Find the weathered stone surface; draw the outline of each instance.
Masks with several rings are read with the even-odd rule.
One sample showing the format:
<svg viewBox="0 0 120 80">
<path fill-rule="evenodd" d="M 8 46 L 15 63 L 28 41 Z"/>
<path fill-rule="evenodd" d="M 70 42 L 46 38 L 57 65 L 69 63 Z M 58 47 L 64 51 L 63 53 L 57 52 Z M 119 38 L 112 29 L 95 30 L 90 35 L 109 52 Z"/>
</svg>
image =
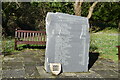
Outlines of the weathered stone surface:
<svg viewBox="0 0 120 80">
<path fill-rule="evenodd" d="M 24 58 L 22 57 L 13 57 L 15 58 L 4 57 L 3 61 L 6 62 L 23 62 L 24 60 Z"/>
<path fill-rule="evenodd" d="M 54 76 L 50 73 L 46 73 L 43 67 L 44 66 L 36 66 L 37 69 L 40 75 L 40 78 L 55 78 L 57 76 Z"/>
<path fill-rule="evenodd" d="M 24 78 L 25 76 L 25 70 L 23 69 L 18 69 L 16 70 L 3 70 L 2 78 Z"/>
<path fill-rule="evenodd" d="M 32 77 L 36 78 L 40 77 L 40 76 L 36 67 L 34 66 L 25 66 L 25 77 L 28 78 L 34 78 Z"/>
<path fill-rule="evenodd" d="M 23 68 L 23 63 L 21 62 L 3 62 L 2 66 L 5 66 L 1 68 L 4 70 L 9 70 L 12 69 L 10 70 L 17 69 L 23 69 L 24 67 Z"/>
<path fill-rule="evenodd" d="M 32 58 L 29 57 L 25 57 L 24 60 L 26 62 L 34 62 Z"/>
<path fill-rule="evenodd" d="M 88 19 L 84 17 L 69 15 L 70 14 L 56 13 L 48 13 L 47 16 L 46 20 L 46 24 L 47 42 L 45 56 L 45 68 L 47 72 L 50 72 L 49 63 L 61 63 L 62 65 L 63 72 L 87 72 L 88 70 L 88 64 L 89 56 L 88 58 L 89 48 L 89 28 Z"/>
<path fill-rule="evenodd" d="M 89 70 L 89 72 L 80 73 L 82 72 L 78 73 L 76 73 L 77 77 L 80 78 L 104 78 L 102 76 L 91 70 Z"/>
<path fill-rule="evenodd" d="M 114 72 L 116 71 L 110 70 L 96 70 L 95 72 L 102 76 L 104 78 L 118 78 L 118 73 Z"/>
<path fill-rule="evenodd" d="M 2 62 L 0 62 L 0 69 L 2 69 Z"/>
<path fill-rule="evenodd" d="M 5 56 L 1 55 L 0 56 L 0 62 L 4 61 L 3 60 L 3 57 Z"/>
<path fill-rule="evenodd" d="M 76 77 L 78 76 L 74 73 L 62 73 L 62 76 L 69 77 Z"/>
</svg>

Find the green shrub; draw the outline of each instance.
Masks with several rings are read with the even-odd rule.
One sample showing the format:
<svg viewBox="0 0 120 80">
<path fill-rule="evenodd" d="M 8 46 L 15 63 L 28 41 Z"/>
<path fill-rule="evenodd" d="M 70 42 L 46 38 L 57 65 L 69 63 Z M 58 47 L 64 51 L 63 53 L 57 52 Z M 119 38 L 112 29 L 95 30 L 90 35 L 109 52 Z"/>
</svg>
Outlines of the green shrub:
<svg viewBox="0 0 120 80">
<path fill-rule="evenodd" d="M 2 52 L 5 53 L 9 53 L 13 51 L 14 49 L 14 39 L 7 38 L 3 38 L 2 43 Z"/>
</svg>

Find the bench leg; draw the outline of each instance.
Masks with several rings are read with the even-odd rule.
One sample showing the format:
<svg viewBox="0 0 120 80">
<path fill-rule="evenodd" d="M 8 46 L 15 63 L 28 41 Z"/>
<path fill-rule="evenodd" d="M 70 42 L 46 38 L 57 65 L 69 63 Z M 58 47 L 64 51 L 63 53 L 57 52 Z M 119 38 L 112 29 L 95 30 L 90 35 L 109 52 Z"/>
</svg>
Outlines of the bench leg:
<svg viewBox="0 0 120 80">
<path fill-rule="evenodd" d="M 17 41 L 15 40 L 14 50 L 17 50 Z"/>
<path fill-rule="evenodd" d="M 118 59 L 120 62 L 120 47 L 118 47 Z"/>
</svg>

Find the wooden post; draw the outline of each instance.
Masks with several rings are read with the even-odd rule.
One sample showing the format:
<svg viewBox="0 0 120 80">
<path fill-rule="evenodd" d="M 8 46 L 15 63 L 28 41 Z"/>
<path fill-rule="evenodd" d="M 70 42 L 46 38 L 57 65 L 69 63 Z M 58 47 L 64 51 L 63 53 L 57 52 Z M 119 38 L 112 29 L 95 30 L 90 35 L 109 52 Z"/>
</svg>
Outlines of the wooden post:
<svg viewBox="0 0 120 80">
<path fill-rule="evenodd" d="M 17 47 L 17 29 L 15 29 L 15 43 L 14 48 L 16 51 Z"/>
<path fill-rule="evenodd" d="M 120 61 L 120 46 L 116 46 L 118 49 L 118 61 Z"/>
<path fill-rule="evenodd" d="M 118 49 L 118 57 L 120 63 L 120 39 L 119 41 L 120 37 L 119 38 L 120 30 L 120 20 L 118 23 L 118 30 L 119 28 L 118 35 L 118 47 L 117 45 Z"/>
<path fill-rule="evenodd" d="M 120 46 L 115 46 L 118 47 L 118 59 L 120 62 Z"/>
<path fill-rule="evenodd" d="M 120 62 L 120 45 L 118 48 L 118 58 Z"/>
</svg>

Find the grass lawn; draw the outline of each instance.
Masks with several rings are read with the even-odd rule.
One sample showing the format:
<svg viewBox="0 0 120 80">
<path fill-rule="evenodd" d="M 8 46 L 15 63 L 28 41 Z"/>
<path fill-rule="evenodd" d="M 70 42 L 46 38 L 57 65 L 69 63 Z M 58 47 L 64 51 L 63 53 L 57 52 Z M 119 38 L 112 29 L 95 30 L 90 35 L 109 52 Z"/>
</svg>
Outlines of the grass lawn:
<svg viewBox="0 0 120 80">
<path fill-rule="evenodd" d="M 96 52 L 100 53 L 100 57 L 110 59 L 116 62 L 118 61 L 118 55 L 115 55 L 119 52 L 117 52 L 117 48 L 115 46 L 119 45 L 118 44 L 118 37 L 117 33 L 113 33 L 103 32 L 99 32 L 95 33 L 91 33 L 90 38 L 91 36 L 91 45 L 95 45 L 93 46 L 96 47 L 96 50 L 93 51 Z"/>
</svg>

